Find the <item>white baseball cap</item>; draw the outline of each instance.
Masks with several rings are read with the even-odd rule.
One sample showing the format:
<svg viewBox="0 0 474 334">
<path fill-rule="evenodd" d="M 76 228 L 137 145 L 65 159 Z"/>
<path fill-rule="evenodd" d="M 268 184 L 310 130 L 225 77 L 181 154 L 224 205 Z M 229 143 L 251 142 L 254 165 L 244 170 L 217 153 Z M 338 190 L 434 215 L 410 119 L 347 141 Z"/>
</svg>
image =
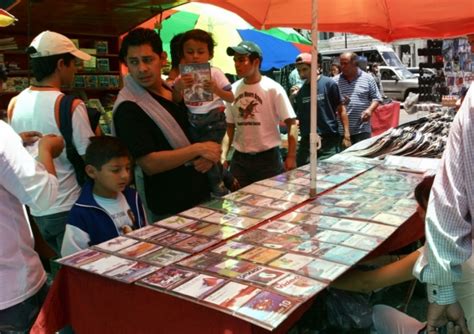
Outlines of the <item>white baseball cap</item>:
<svg viewBox="0 0 474 334">
<path fill-rule="evenodd" d="M 31 43 L 30 46 L 35 48 L 37 52 L 30 54 L 30 58 L 35 58 L 51 56 L 61 54 L 69 53 L 80 59 L 85 60 L 90 60 L 91 56 L 84 52 L 79 50 L 70 39 L 65 36 L 55 32 L 49 31 L 44 31 L 36 36 Z"/>
</svg>

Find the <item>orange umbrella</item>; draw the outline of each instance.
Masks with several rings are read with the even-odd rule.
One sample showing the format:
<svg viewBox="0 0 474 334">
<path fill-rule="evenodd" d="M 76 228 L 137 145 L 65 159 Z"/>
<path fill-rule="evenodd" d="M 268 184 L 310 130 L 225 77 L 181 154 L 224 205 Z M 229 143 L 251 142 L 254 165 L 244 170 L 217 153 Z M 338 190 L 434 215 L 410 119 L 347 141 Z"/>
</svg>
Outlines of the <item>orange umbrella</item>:
<svg viewBox="0 0 474 334">
<path fill-rule="evenodd" d="M 409 38 L 443 38 L 463 35 L 474 32 L 474 0 L 357 0 L 353 1 L 341 0 L 202 0 L 191 0 L 194 1 L 210 3 L 230 10 L 238 14 L 248 22 L 259 29 L 280 26 L 311 29 L 311 10 L 312 2 L 316 3 L 318 8 L 318 30 L 332 32 L 349 32 L 358 34 L 369 35 L 382 41 L 390 41 Z"/>
</svg>

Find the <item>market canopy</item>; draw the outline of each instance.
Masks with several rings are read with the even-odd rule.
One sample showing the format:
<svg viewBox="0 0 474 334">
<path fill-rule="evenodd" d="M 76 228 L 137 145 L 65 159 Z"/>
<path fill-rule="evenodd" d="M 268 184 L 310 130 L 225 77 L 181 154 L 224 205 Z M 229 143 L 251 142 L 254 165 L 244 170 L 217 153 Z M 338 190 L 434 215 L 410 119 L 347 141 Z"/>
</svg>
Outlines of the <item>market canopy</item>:
<svg viewBox="0 0 474 334">
<path fill-rule="evenodd" d="M 236 13 L 257 28 L 261 29 L 281 26 L 299 28 L 311 29 L 311 8 L 313 2 L 318 6 L 318 30 L 329 32 L 347 32 L 364 35 L 369 35 L 382 41 L 391 41 L 399 39 L 416 38 L 443 38 L 459 36 L 474 32 L 474 0 L 359 0 L 353 1 L 337 0 L 190 0 L 196 2 L 204 2 L 225 8 Z"/>
<path fill-rule="evenodd" d="M 251 25 L 236 14 L 220 7 L 202 3 L 189 3 L 166 11 L 139 26 L 157 29 L 163 42 L 164 49 L 170 56 L 170 42 L 174 36 L 196 28 L 210 32 L 215 43 L 214 56 L 211 61 L 212 65 L 218 67 L 226 73 L 236 74 L 233 59 L 226 54 L 227 47 L 236 45 L 243 40 L 249 40 L 259 45 L 263 52 L 264 56 L 261 68 L 264 72 L 276 68 L 280 68 L 293 63 L 298 55 L 303 52 L 311 52 L 311 42 L 292 28 L 275 28 L 268 30 L 256 30 Z"/>
</svg>

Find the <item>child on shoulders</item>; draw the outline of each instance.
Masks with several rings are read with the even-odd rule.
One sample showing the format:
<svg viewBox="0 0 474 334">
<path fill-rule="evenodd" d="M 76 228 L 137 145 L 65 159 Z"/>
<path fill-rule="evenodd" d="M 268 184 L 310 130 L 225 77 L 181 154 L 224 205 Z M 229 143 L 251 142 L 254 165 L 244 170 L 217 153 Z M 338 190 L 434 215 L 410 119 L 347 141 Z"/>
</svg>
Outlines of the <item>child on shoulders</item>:
<svg viewBox="0 0 474 334">
<path fill-rule="evenodd" d="M 80 196 L 70 211 L 67 223 L 61 251 L 61 255 L 65 256 L 137 229 L 146 225 L 146 220 L 143 207 L 137 192 L 128 186 L 130 181 L 131 159 L 127 148 L 118 138 L 108 136 L 90 137 L 91 142 L 87 148 L 85 156 L 85 171 L 90 180 L 84 184 Z"/>
<path fill-rule="evenodd" d="M 221 143 L 226 132 L 227 127 L 224 109 L 225 111 L 224 101 L 229 102 L 233 102 L 234 96 L 231 90 L 231 85 L 224 73 L 219 68 L 211 66 L 211 81 L 196 82 L 196 76 L 192 73 L 182 74 L 175 80 L 173 95 L 173 100 L 178 103 L 184 100 L 189 111 L 190 133 L 192 140 L 197 142 L 212 141 Z M 214 41 L 209 33 L 200 29 L 195 29 L 185 32 L 180 40 L 181 46 L 181 64 L 204 64 L 209 62 L 212 58 L 214 54 Z M 223 174 L 220 166 L 214 165 L 208 172 L 208 176 L 211 187 L 212 194 L 217 197 L 223 196 L 229 192 L 225 186 L 223 180 Z M 212 92 L 212 101 L 198 102 L 191 102 L 186 100 L 183 93 L 185 89 L 191 87 L 197 88 L 201 91 L 195 91 L 193 95 L 197 97 L 194 100 L 203 100 L 198 98 L 204 96 L 207 90 Z"/>
</svg>

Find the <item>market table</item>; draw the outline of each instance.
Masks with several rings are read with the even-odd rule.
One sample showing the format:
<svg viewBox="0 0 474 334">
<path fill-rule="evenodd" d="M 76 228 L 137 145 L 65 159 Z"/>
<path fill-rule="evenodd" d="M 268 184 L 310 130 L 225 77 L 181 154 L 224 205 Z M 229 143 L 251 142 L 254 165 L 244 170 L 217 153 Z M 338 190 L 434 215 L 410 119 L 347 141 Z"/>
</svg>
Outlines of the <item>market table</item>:
<svg viewBox="0 0 474 334">
<path fill-rule="evenodd" d="M 83 271 L 64 266 L 56 277 L 31 333 L 54 333 L 70 322 L 76 333 L 219 333 L 227 334 L 270 333 L 269 331 L 248 322 L 208 307 L 153 290 L 132 284 L 125 284 Z M 371 258 L 400 248 L 422 237 L 424 233 L 423 223 L 415 214 L 403 224 L 383 243 L 376 249 L 369 254 Z M 286 333 L 293 325 L 312 304 L 312 298 L 289 316 L 273 333 Z"/>
</svg>

